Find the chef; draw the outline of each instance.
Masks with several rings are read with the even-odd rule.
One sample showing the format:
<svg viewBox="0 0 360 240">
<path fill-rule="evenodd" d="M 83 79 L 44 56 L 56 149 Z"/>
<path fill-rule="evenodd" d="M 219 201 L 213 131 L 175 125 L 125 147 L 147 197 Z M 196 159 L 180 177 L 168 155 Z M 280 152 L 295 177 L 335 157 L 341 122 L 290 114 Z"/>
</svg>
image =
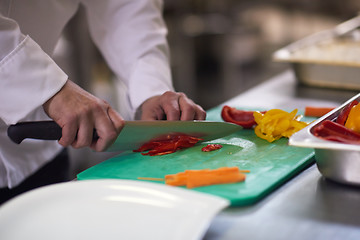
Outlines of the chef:
<svg viewBox="0 0 360 240">
<path fill-rule="evenodd" d="M 41 186 L 67 180 L 68 157 L 64 147 L 71 146 L 75 148 L 89 147 L 96 151 L 103 151 L 114 141 L 124 125 L 124 119 L 133 119 L 136 113 L 141 120 L 182 120 L 205 119 L 205 111 L 182 93 L 174 92 L 169 67 L 169 56 L 166 35 L 167 31 L 161 15 L 162 0 L 0 0 L 0 152 L 0 204 L 10 198 L 25 191 Z M 122 87 L 119 91 L 121 109 L 115 110 L 106 102 L 85 91 L 68 78 L 66 74 L 51 58 L 55 46 L 62 31 L 69 20 L 76 12 L 81 3 L 86 9 L 88 25 L 92 39 L 100 51 Z M 51 119 L 56 121 L 62 128 L 62 137 L 58 142 L 52 141 L 28 140 L 19 145 L 10 141 L 6 133 L 8 126 L 23 121 L 38 121 Z M 99 137 L 98 141 L 92 142 L 93 129 L 97 130 Z"/>
</svg>

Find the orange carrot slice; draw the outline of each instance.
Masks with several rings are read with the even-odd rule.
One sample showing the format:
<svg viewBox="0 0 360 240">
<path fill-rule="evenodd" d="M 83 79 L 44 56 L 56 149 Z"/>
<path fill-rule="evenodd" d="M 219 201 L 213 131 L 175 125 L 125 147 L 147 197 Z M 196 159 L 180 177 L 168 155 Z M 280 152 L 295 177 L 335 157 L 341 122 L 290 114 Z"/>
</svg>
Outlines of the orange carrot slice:
<svg viewBox="0 0 360 240">
<path fill-rule="evenodd" d="M 305 110 L 304 115 L 310 117 L 320 117 L 333 110 L 335 108 L 331 107 L 316 107 L 308 106 L 304 108 L 306 109 Z"/>
<path fill-rule="evenodd" d="M 178 186 L 182 186 L 186 185 L 188 177 L 188 174 L 187 176 L 186 172 L 181 172 L 176 174 L 170 175 L 166 175 L 165 178 L 165 182 L 167 185 Z"/>
<path fill-rule="evenodd" d="M 246 180 L 246 175 L 237 167 L 223 167 L 216 169 L 212 170 L 208 169 L 196 170 L 188 170 L 175 174 L 165 176 L 165 182 L 167 185 L 178 186 L 185 186 L 188 188 L 192 188 L 217 184 L 223 184 L 240 182 Z"/>
</svg>

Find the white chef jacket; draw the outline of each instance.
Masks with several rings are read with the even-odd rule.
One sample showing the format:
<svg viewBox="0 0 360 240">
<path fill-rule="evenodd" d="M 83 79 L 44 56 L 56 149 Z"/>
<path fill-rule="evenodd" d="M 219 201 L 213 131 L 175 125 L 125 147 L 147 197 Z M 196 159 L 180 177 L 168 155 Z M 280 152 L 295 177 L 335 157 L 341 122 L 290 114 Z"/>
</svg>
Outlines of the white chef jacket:
<svg viewBox="0 0 360 240">
<path fill-rule="evenodd" d="M 0 0 L 0 172 L 0 187 L 14 187 L 50 160 L 61 150 L 61 146 L 55 141 L 26 140 L 19 145 L 11 142 L 6 133 L 8 125 L 22 121 L 47 120 L 47 116 L 41 105 L 62 88 L 68 77 L 56 64 L 50 57 L 65 25 L 74 14 L 81 3 L 85 6 L 91 36 L 110 67 L 126 90 L 126 101 L 132 114 L 148 98 L 173 89 L 170 75 L 168 49 L 166 38 L 167 31 L 161 15 L 162 0 Z"/>
</svg>

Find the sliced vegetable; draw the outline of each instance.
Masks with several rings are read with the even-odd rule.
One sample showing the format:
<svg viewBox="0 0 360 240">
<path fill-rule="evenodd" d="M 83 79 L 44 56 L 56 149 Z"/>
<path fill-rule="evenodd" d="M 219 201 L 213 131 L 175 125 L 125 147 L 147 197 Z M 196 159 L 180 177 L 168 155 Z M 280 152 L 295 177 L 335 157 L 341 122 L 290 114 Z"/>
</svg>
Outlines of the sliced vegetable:
<svg viewBox="0 0 360 240">
<path fill-rule="evenodd" d="M 185 186 L 188 188 L 192 188 L 217 184 L 223 184 L 240 182 L 246 180 L 246 175 L 240 171 L 238 167 L 224 167 L 212 170 L 208 169 L 196 170 L 188 170 L 175 174 L 165 176 L 165 182 L 167 185 L 178 186 Z"/>
<path fill-rule="evenodd" d="M 139 149 L 133 150 L 135 152 L 140 152 L 149 151 L 145 153 L 140 153 L 143 155 L 148 155 L 153 156 L 164 155 L 176 152 L 176 151 L 184 148 L 188 148 L 193 146 L 199 141 L 203 139 L 181 134 L 172 134 L 174 135 L 169 135 L 164 139 L 151 141 L 142 145 Z"/>
<path fill-rule="evenodd" d="M 247 111 L 241 110 L 228 106 L 224 106 L 222 109 L 221 115 L 223 120 L 227 122 L 230 122 L 241 126 L 244 128 L 252 128 L 256 123 L 253 115 L 254 111 Z"/>
<path fill-rule="evenodd" d="M 345 123 L 345 127 L 350 129 L 356 132 L 360 132 L 360 104 L 357 104 L 351 108 L 346 121 Z"/>
<path fill-rule="evenodd" d="M 360 144 L 360 134 L 338 123 L 328 120 L 326 120 L 321 123 L 313 128 L 313 135 L 321 138 L 327 140 L 345 143 L 352 144 Z"/>
<path fill-rule="evenodd" d="M 310 117 L 320 117 L 333 110 L 335 108 L 331 107 L 318 107 L 308 106 L 304 108 L 306 109 L 305 110 L 304 115 Z"/>
<path fill-rule="evenodd" d="M 208 145 L 202 148 L 203 153 L 204 152 L 208 152 L 220 149 L 223 147 L 221 144 L 208 144 Z"/>
<path fill-rule="evenodd" d="M 336 120 L 336 123 L 338 123 L 342 125 L 345 125 L 347 119 L 350 111 L 354 106 L 358 104 L 358 102 L 359 101 L 355 100 L 353 101 L 349 104 L 343 108 L 343 109 L 338 116 Z"/>
<path fill-rule="evenodd" d="M 254 130 L 256 135 L 261 138 L 267 140 L 268 142 L 272 142 L 281 138 L 282 137 L 290 137 L 294 133 L 307 126 L 309 124 L 304 122 L 299 121 L 302 116 L 296 116 L 297 110 L 296 109 L 289 113 L 285 111 L 278 109 L 272 109 L 264 113 L 258 112 L 254 112 L 254 117 L 257 124 Z"/>
</svg>

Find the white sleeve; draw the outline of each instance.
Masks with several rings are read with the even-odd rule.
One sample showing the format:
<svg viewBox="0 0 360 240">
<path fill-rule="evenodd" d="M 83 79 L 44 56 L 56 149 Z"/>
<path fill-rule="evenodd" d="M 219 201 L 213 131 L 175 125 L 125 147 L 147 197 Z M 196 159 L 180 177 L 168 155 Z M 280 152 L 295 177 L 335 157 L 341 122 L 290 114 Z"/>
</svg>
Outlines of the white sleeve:
<svg viewBox="0 0 360 240">
<path fill-rule="evenodd" d="M 117 76 L 117 78 L 124 82 L 128 90 L 129 100 L 133 111 L 137 109 L 145 100 L 153 96 L 161 94 L 168 90 L 173 90 L 169 64 L 169 52 L 166 38 L 167 30 L 162 17 L 162 12 L 163 2 L 159 0 L 81 0 L 87 10 L 87 15 L 89 24 L 90 32 L 95 43 L 102 53 L 108 64 L 112 70 Z"/>
<path fill-rule="evenodd" d="M 24 118 L 30 113 L 38 108 L 52 96 L 62 88 L 68 77 L 46 53 L 41 49 L 39 45 L 28 36 L 24 36 L 20 31 L 18 24 L 13 20 L 0 15 L 0 118 L 7 124 L 13 124 Z"/>
</svg>

